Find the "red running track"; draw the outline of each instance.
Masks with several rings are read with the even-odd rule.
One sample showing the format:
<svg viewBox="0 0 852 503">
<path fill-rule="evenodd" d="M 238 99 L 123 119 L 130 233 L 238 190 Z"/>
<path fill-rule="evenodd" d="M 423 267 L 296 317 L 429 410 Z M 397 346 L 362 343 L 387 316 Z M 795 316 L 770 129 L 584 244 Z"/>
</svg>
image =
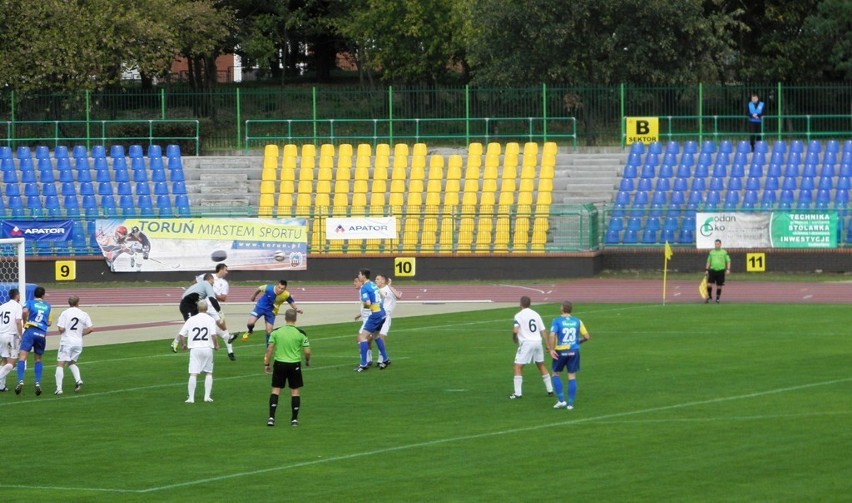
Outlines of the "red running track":
<svg viewBox="0 0 852 503">
<path fill-rule="evenodd" d="M 421 284 L 406 286 L 404 281 L 395 282 L 394 286 L 403 292 L 403 301 L 439 302 L 479 301 L 516 302 L 523 295 L 527 295 L 536 303 L 570 301 L 577 303 L 662 303 L 663 280 L 598 279 L 594 278 L 524 284 L 517 282 L 498 284 Z M 852 304 L 852 282 L 737 282 L 734 275 L 723 289 L 722 303 L 735 303 Z M 161 304 L 178 304 L 183 290 L 176 287 L 150 287 L 140 286 L 125 288 L 81 288 L 73 290 L 83 305 Z M 300 286 L 291 284 L 291 292 L 296 302 L 357 302 L 357 294 L 351 285 L 329 286 Z M 698 278 L 694 281 L 668 281 L 666 303 L 699 303 Z M 254 287 L 231 287 L 228 302 L 250 302 Z M 47 293 L 46 299 L 54 303 L 71 293 L 67 289 Z"/>
</svg>

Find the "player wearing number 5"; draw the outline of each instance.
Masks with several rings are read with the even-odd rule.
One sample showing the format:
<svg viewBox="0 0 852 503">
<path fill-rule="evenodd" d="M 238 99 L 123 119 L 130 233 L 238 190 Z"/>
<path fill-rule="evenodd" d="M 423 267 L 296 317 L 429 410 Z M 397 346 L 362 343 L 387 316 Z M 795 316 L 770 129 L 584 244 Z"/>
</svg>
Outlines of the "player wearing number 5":
<svg viewBox="0 0 852 503">
<path fill-rule="evenodd" d="M 522 386 L 523 382 L 522 369 L 524 365 L 534 362 L 540 371 L 548 396 L 552 396 L 553 390 L 550 376 L 544 364 L 544 355 L 542 347 L 543 336 L 545 335 L 545 325 L 538 313 L 530 308 L 531 299 L 524 295 L 520 300 L 520 310 L 514 318 L 513 340 L 518 346 L 514 362 L 514 393 L 509 396 L 510 399 L 520 399 L 522 395 Z"/>
<path fill-rule="evenodd" d="M 90 316 L 78 307 L 80 299 L 76 296 L 70 296 L 68 302 L 70 307 L 60 314 L 57 321 L 57 325 L 60 335 L 60 345 L 57 355 L 57 366 L 55 374 L 56 384 L 56 390 L 54 394 L 59 395 L 63 394 L 62 384 L 65 364 L 68 363 L 75 383 L 74 391 L 79 393 L 83 383 L 77 362 L 82 352 L 84 336 L 89 334 L 94 330 Z"/>
<path fill-rule="evenodd" d="M 204 387 L 204 402 L 213 402 L 211 395 L 213 383 L 213 351 L 218 349 L 217 326 L 213 318 L 207 314 L 208 304 L 206 300 L 202 300 L 197 303 L 198 313 L 188 319 L 179 332 L 182 348 L 189 349 L 190 355 L 189 364 L 188 397 L 185 403 L 194 403 L 194 398 L 197 381 L 198 373 L 206 373 Z"/>
<path fill-rule="evenodd" d="M 587 342 L 591 338 L 582 321 L 571 314 L 573 307 L 572 302 L 564 301 L 561 308 L 561 316 L 554 319 L 551 326 L 547 344 L 548 350 L 553 359 L 552 374 L 553 385 L 559 401 L 554 405 L 555 409 L 566 408 L 572 411 L 577 389 L 576 374 L 580 369 L 580 344 Z M 560 374 L 563 370 L 567 370 L 568 376 L 568 399 L 566 403 L 563 391 L 563 385 Z"/>
<path fill-rule="evenodd" d="M 35 355 L 34 373 L 35 377 L 35 393 L 38 397 L 42 392 L 40 383 L 43 372 L 43 366 L 42 359 L 46 343 L 46 333 L 51 322 L 50 319 L 51 305 L 43 300 L 45 289 L 41 286 L 34 288 L 34 300 L 28 300 L 23 308 L 24 330 L 21 342 L 17 367 L 18 384 L 15 389 L 16 394 L 20 394 L 24 385 L 24 376 L 28 354 L 32 351 Z"/>
</svg>

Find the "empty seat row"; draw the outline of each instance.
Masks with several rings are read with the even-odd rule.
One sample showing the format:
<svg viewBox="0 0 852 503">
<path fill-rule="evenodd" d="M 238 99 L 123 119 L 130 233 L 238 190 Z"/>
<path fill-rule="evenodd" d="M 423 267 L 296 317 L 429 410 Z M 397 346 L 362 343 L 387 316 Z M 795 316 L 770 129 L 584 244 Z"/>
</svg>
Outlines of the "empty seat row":
<svg viewBox="0 0 852 503">
<path fill-rule="evenodd" d="M 71 153 L 73 158 L 83 158 L 87 157 L 100 158 L 106 158 L 106 150 L 104 146 L 100 145 L 93 146 L 90 154 L 87 148 L 82 145 L 75 145 Z M 18 159 L 33 159 L 33 153 L 29 146 L 19 146 L 13 155 L 12 147 L 0 146 L 0 159 L 10 159 L 14 157 Z M 171 144 L 166 146 L 166 158 L 181 158 L 180 145 Z M 129 145 L 128 154 L 131 159 L 144 157 L 144 151 L 142 145 Z M 55 147 L 53 155 L 54 159 L 67 159 L 69 155 L 68 146 L 60 145 Z M 125 151 L 123 145 L 110 145 L 110 158 L 125 158 Z M 50 159 L 50 148 L 42 145 L 35 148 L 35 159 Z M 153 144 L 148 146 L 147 155 L 150 159 L 162 157 L 162 146 Z"/>
</svg>

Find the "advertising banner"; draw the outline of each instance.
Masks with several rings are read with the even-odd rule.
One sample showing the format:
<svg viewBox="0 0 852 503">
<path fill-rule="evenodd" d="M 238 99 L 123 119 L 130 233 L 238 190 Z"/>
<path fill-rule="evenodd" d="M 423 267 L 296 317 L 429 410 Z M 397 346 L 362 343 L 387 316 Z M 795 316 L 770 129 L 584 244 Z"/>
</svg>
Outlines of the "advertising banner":
<svg viewBox="0 0 852 503">
<path fill-rule="evenodd" d="M 396 223 L 396 217 L 371 218 L 367 217 L 359 217 L 355 218 L 326 218 L 326 240 L 373 239 L 398 239 Z"/>
<path fill-rule="evenodd" d="M 307 231 L 305 219 L 211 218 L 169 219 L 100 219 L 96 221 L 96 238 L 102 253 L 114 272 L 143 272 L 181 270 L 190 271 L 210 271 L 217 263 L 225 262 L 231 270 L 305 270 L 307 266 Z"/>
<path fill-rule="evenodd" d="M 838 217 L 836 212 L 822 212 L 816 213 L 788 211 L 789 212 L 745 213 L 696 213 L 696 244 L 698 249 L 710 249 L 714 247 L 714 241 L 720 238 L 725 248 L 837 248 Z"/>
<path fill-rule="evenodd" d="M 25 221 L 5 220 L 2 223 L 2 238 L 23 238 L 34 241 L 70 241 L 72 238 L 72 221 L 68 220 Z"/>
</svg>

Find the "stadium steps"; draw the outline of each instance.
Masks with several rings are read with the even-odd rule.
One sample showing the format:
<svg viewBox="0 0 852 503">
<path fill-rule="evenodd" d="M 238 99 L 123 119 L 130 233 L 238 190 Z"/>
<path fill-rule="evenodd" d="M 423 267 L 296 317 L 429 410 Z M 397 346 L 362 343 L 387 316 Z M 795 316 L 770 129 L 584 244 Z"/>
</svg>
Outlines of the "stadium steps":
<svg viewBox="0 0 852 503">
<path fill-rule="evenodd" d="M 248 183 L 251 178 L 260 179 L 260 170 L 257 163 L 251 158 L 184 158 L 184 169 L 188 181 L 192 179 L 192 183 L 187 183 L 187 189 L 192 207 L 203 211 L 215 208 L 245 208 L 257 203 L 258 195 L 249 193 L 256 183 Z"/>
<path fill-rule="evenodd" d="M 556 177 L 560 177 L 560 182 L 557 187 L 556 179 L 554 183 L 554 192 L 560 191 L 563 197 L 558 199 L 554 193 L 554 200 L 559 200 L 566 204 L 573 205 L 604 201 L 609 202 L 613 200 L 620 177 L 620 170 L 626 162 L 627 153 L 610 153 L 601 153 L 561 154 L 557 156 L 557 162 Z M 561 175 L 567 175 L 566 183 L 561 183 Z"/>
</svg>

